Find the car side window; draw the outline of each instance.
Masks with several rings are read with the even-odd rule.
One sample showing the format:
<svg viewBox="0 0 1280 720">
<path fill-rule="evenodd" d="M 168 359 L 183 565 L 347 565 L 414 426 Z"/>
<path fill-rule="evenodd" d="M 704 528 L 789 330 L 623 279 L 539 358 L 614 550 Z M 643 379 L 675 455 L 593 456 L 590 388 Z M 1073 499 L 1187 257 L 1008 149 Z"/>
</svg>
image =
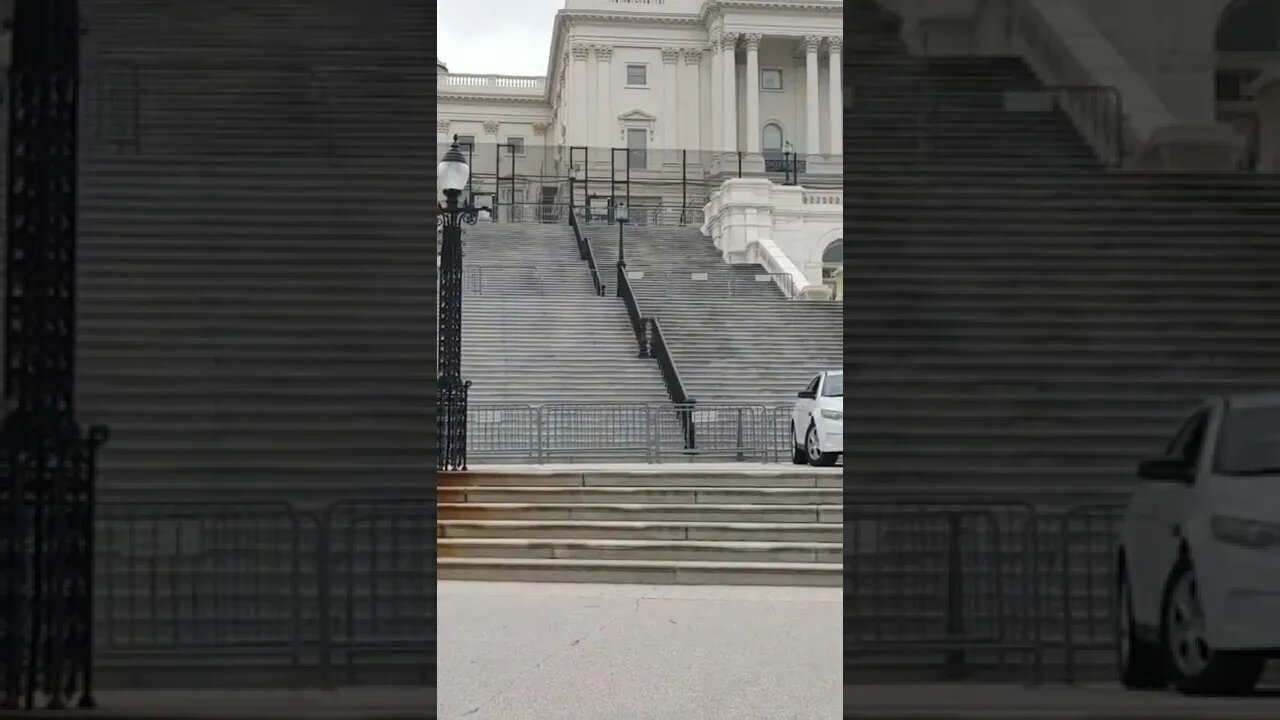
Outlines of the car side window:
<svg viewBox="0 0 1280 720">
<path fill-rule="evenodd" d="M 821 380 L 821 375 L 819 375 L 814 377 L 810 384 L 806 387 L 805 392 L 808 394 L 816 394 L 818 390 Z"/>
<path fill-rule="evenodd" d="M 1187 422 L 1171 444 L 1168 450 L 1168 456 L 1181 458 L 1193 467 L 1198 464 L 1202 452 L 1203 442 L 1209 419 L 1209 412 L 1205 410 L 1197 413 L 1191 418 Z"/>
</svg>

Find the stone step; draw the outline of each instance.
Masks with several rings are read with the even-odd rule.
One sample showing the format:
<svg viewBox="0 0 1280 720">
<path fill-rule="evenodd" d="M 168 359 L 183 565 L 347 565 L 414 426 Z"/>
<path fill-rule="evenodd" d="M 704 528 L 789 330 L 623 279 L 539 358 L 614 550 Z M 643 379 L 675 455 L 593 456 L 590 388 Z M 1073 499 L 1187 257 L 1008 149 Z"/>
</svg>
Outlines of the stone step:
<svg viewBox="0 0 1280 720">
<path fill-rule="evenodd" d="M 840 505 L 780 505 L 696 503 L 692 504 L 663 503 L 601 504 L 563 503 L 508 503 L 468 501 L 464 503 L 438 503 L 440 517 L 446 519 L 497 520 L 594 520 L 640 522 L 677 522 L 688 521 L 711 522 L 759 522 L 838 523 L 843 520 Z"/>
<path fill-rule="evenodd" d="M 843 538 L 843 526 L 838 524 L 804 523 L 624 522 L 550 521 L 444 520 L 439 523 L 441 538 L 490 538 L 541 539 L 567 538 L 609 540 L 801 542 L 840 544 Z"/>
<path fill-rule="evenodd" d="M 713 486 L 708 487 L 690 486 L 672 487 L 616 486 L 568 487 L 512 486 L 504 485 L 496 487 L 471 486 L 438 488 L 438 494 L 442 502 L 457 503 L 484 503 L 565 504 L 574 503 L 616 505 L 656 504 L 665 503 L 688 505 L 705 503 L 715 505 L 834 505 L 840 502 L 842 492 L 841 488 L 737 487 Z"/>
<path fill-rule="evenodd" d="M 584 582 L 603 583 L 768 585 L 795 586 L 840 586 L 842 582 L 842 566 L 838 563 L 787 563 L 675 561 L 459 558 L 440 558 L 437 564 L 437 578 L 449 580 L 501 580 L 511 582 Z"/>
<path fill-rule="evenodd" d="M 842 563 L 840 543 L 685 540 L 672 541 L 654 540 L 584 539 L 550 538 L 546 539 L 510 538 L 439 538 L 437 542 L 437 557 L 578 559 L 582 560 L 627 560 L 795 563 Z"/>
</svg>

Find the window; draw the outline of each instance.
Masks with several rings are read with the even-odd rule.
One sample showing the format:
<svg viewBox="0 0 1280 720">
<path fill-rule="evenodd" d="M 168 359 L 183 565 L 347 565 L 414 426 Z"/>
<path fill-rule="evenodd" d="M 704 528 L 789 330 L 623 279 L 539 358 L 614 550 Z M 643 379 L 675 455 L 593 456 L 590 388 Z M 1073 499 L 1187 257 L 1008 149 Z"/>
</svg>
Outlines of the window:
<svg viewBox="0 0 1280 720">
<path fill-rule="evenodd" d="M 1168 455 L 1182 459 L 1193 466 L 1198 462 L 1201 454 L 1202 443 L 1209 418 L 1209 410 L 1202 410 L 1188 420 L 1179 433 L 1171 443 L 1167 451 Z"/>
<path fill-rule="evenodd" d="M 828 376 L 822 388 L 822 397 L 843 397 L 843 373 L 838 374 L 832 374 Z"/>
<path fill-rule="evenodd" d="M 474 152 L 475 144 L 475 140 L 474 136 L 468 135 L 463 135 L 459 134 L 457 137 L 457 142 L 464 155 L 468 155 L 470 152 Z"/>
<path fill-rule="evenodd" d="M 517 156 L 525 156 L 525 145 L 523 137 L 508 137 L 505 143 L 511 146 L 510 151 Z"/>
<path fill-rule="evenodd" d="M 647 66 L 642 64 L 628 64 L 626 67 L 626 82 L 627 86 L 636 87 L 643 87 L 647 86 Z"/>
<path fill-rule="evenodd" d="M 761 69 L 760 86 L 762 90 L 775 91 L 779 91 L 783 90 L 782 69 Z"/>
<path fill-rule="evenodd" d="M 821 374 L 813 378 L 803 392 L 803 394 L 816 396 L 822 378 Z"/>
<path fill-rule="evenodd" d="M 781 157 L 783 145 L 783 132 L 781 127 L 776 123 L 767 123 L 762 130 L 762 145 L 764 154 L 769 157 Z"/>
<path fill-rule="evenodd" d="M 647 163 L 647 131 L 643 129 L 627 129 L 627 145 L 629 153 L 630 168 L 633 170 L 641 170 L 646 169 Z"/>
<path fill-rule="evenodd" d="M 1280 475 L 1280 434 L 1275 429 L 1280 426 L 1280 406 L 1264 406 L 1232 408 L 1226 414 L 1219 433 L 1218 449 L 1215 456 L 1218 473 L 1236 475 Z"/>
</svg>

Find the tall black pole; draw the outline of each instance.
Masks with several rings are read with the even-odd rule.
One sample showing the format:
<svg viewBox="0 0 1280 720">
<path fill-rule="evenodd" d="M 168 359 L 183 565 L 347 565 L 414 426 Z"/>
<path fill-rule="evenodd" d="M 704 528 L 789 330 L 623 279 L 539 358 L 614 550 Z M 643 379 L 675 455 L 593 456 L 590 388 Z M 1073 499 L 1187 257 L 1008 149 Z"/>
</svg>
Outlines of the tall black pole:
<svg viewBox="0 0 1280 720">
<path fill-rule="evenodd" d="M 3 564 L 3 625 L 0 629 L 0 671 L 4 706 L 34 708 L 42 699 L 51 708 L 61 708 L 78 697 L 80 707 L 92 706 L 94 462 L 97 447 L 105 440 L 105 428 L 94 428 L 86 437 L 75 418 L 77 132 L 80 24 L 77 0 L 16 0 L 12 19 L 5 317 L 5 413 L 0 427 L 0 554 Z"/>
<path fill-rule="evenodd" d="M 441 231 L 441 263 L 439 297 L 440 319 L 439 343 L 438 416 L 438 437 L 439 441 L 438 470 L 465 470 L 467 459 L 466 445 L 467 397 L 470 383 L 463 381 L 461 374 L 462 334 L 463 267 L 461 229 L 465 209 L 459 207 L 460 190 L 445 190 L 446 204 L 440 209 L 439 224 Z"/>
</svg>

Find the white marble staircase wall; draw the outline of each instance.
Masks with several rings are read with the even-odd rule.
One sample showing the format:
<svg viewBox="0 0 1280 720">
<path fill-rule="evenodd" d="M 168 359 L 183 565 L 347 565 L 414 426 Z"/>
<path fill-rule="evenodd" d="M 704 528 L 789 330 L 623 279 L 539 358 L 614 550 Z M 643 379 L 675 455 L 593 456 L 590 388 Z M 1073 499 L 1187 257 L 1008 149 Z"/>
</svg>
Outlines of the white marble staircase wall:
<svg viewBox="0 0 1280 720">
<path fill-rule="evenodd" d="M 822 283 L 822 252 L 831 242 L 843 236 L 843 198 L 841 190 L 815 190 L 797 186 L 784 186 L 762 178 L 729 179 L 713 193 L 704 209 L 705 219 L 701 231 L 711 239 L 727 264 L 759 264 L 774 276 L 774 282 L 785 292 L 797 299 L 829 299 L 830 290 Z"/>
</svg>

